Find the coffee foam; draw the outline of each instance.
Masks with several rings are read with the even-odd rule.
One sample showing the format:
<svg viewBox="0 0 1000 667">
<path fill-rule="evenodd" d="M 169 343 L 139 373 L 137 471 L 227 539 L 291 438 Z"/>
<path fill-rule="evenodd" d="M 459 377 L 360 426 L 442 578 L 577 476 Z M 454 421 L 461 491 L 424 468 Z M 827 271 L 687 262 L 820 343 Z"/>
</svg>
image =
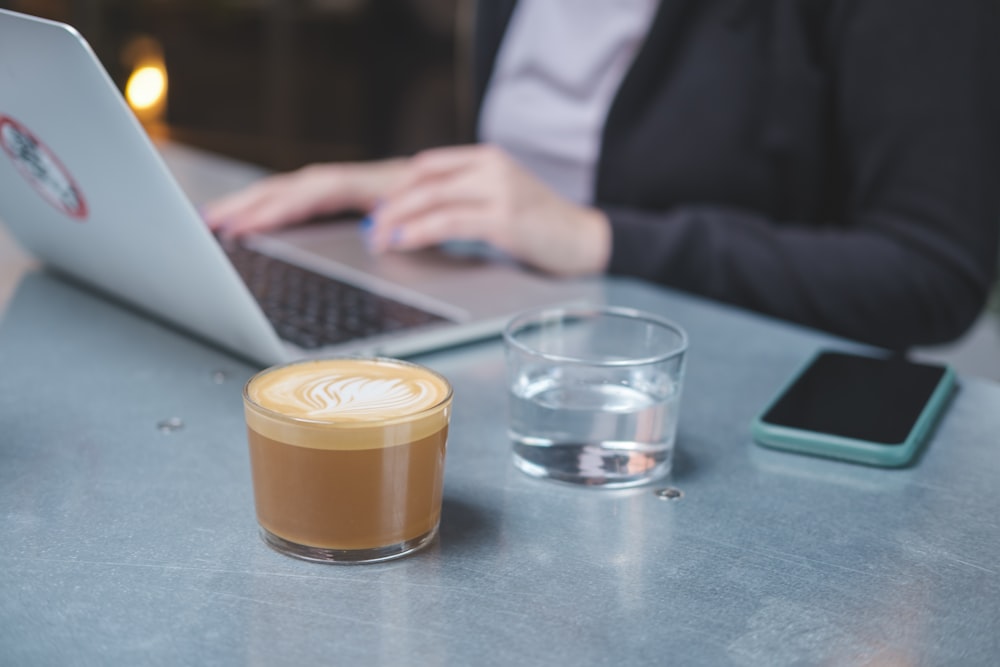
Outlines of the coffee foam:
<svg viewBox="0 0 1000 667">
<path fill-rule="evenodd" d="M 248 426 L 266 437 L 291 444 L 332 449 L 388 446 L 428 436 L 447 425 L 451 388 L 444 378 L 420 366 L 389 359 L 328 359 L 296 363 L 264 371 L 251 379 L 245 390 Z"/>
</svg>

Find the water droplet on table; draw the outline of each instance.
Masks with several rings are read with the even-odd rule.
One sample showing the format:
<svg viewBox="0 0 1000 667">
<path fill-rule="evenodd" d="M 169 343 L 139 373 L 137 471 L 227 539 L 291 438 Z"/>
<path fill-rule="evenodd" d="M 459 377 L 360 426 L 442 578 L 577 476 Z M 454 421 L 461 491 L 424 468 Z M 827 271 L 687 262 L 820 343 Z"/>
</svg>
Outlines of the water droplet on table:
<svg viewBox="0 0 1000 667">
<path fill-rule="evenodd" d="M 654 490 L 656 497 L 662 500 L 679 500 L 684 496 L 683 492 L 675 487 L 666 487 Z"/>
<path fill-rule="evenodd" d="M 170 417 L 172 418 L 164 419 L 157 423 L 157 429 L 164 433 L 170 433 L 181 429 L 184 425 L 183 421 L 177 417 Z"/>
</svg>

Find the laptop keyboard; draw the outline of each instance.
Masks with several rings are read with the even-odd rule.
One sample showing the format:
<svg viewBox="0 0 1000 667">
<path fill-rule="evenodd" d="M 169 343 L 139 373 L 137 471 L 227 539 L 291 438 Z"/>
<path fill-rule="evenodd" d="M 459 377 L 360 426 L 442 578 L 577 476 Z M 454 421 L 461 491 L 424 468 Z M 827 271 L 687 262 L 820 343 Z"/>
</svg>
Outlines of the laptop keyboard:
<svg viewBox="0 0 1000 667">
<path fill-rule="evenodd" d="M 259 252 L 237 242 L 227 242 L 222 244 L 231 261 L 255 297 L 280 337 L 306 349 L 312 349 L 380 334 L 396 332 L 437 322 L 448 322 L 445 318 L 364 289 Z"/>
</svg>

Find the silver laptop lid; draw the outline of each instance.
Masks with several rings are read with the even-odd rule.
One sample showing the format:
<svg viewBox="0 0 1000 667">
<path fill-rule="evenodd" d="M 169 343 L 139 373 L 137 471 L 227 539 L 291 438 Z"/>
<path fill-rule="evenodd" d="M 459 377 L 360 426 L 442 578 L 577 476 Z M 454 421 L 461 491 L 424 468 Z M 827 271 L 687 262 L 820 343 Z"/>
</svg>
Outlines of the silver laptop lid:
<svg viewBox="0 0 1000 667">
<path fill-rule="evenodd" d="M 97 58 L 78 32 L 64 24 L 0 10 L 0 213 L 0 218 L 25 248 L 49 266 L 119 298 L 143 310 L 259 362 L 270 363 L 287 358 L 288 353 L 171 174 Z"/>
</svg>

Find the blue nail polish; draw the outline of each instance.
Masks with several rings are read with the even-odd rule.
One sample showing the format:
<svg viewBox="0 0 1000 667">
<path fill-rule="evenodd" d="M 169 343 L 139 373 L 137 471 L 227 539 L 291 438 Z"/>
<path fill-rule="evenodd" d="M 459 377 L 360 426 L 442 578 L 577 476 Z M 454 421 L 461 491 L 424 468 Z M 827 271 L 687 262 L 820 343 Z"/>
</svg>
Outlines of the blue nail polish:
<svg viewBox="0 0 1000 667">
<path fill-rule="evenodd" d="M 365 231 L 369 230 L 373 227 L 374 223 L 373 217 L 370 215 L 363 217 L 360 223 L 360 228 Z"/>
</svg>

